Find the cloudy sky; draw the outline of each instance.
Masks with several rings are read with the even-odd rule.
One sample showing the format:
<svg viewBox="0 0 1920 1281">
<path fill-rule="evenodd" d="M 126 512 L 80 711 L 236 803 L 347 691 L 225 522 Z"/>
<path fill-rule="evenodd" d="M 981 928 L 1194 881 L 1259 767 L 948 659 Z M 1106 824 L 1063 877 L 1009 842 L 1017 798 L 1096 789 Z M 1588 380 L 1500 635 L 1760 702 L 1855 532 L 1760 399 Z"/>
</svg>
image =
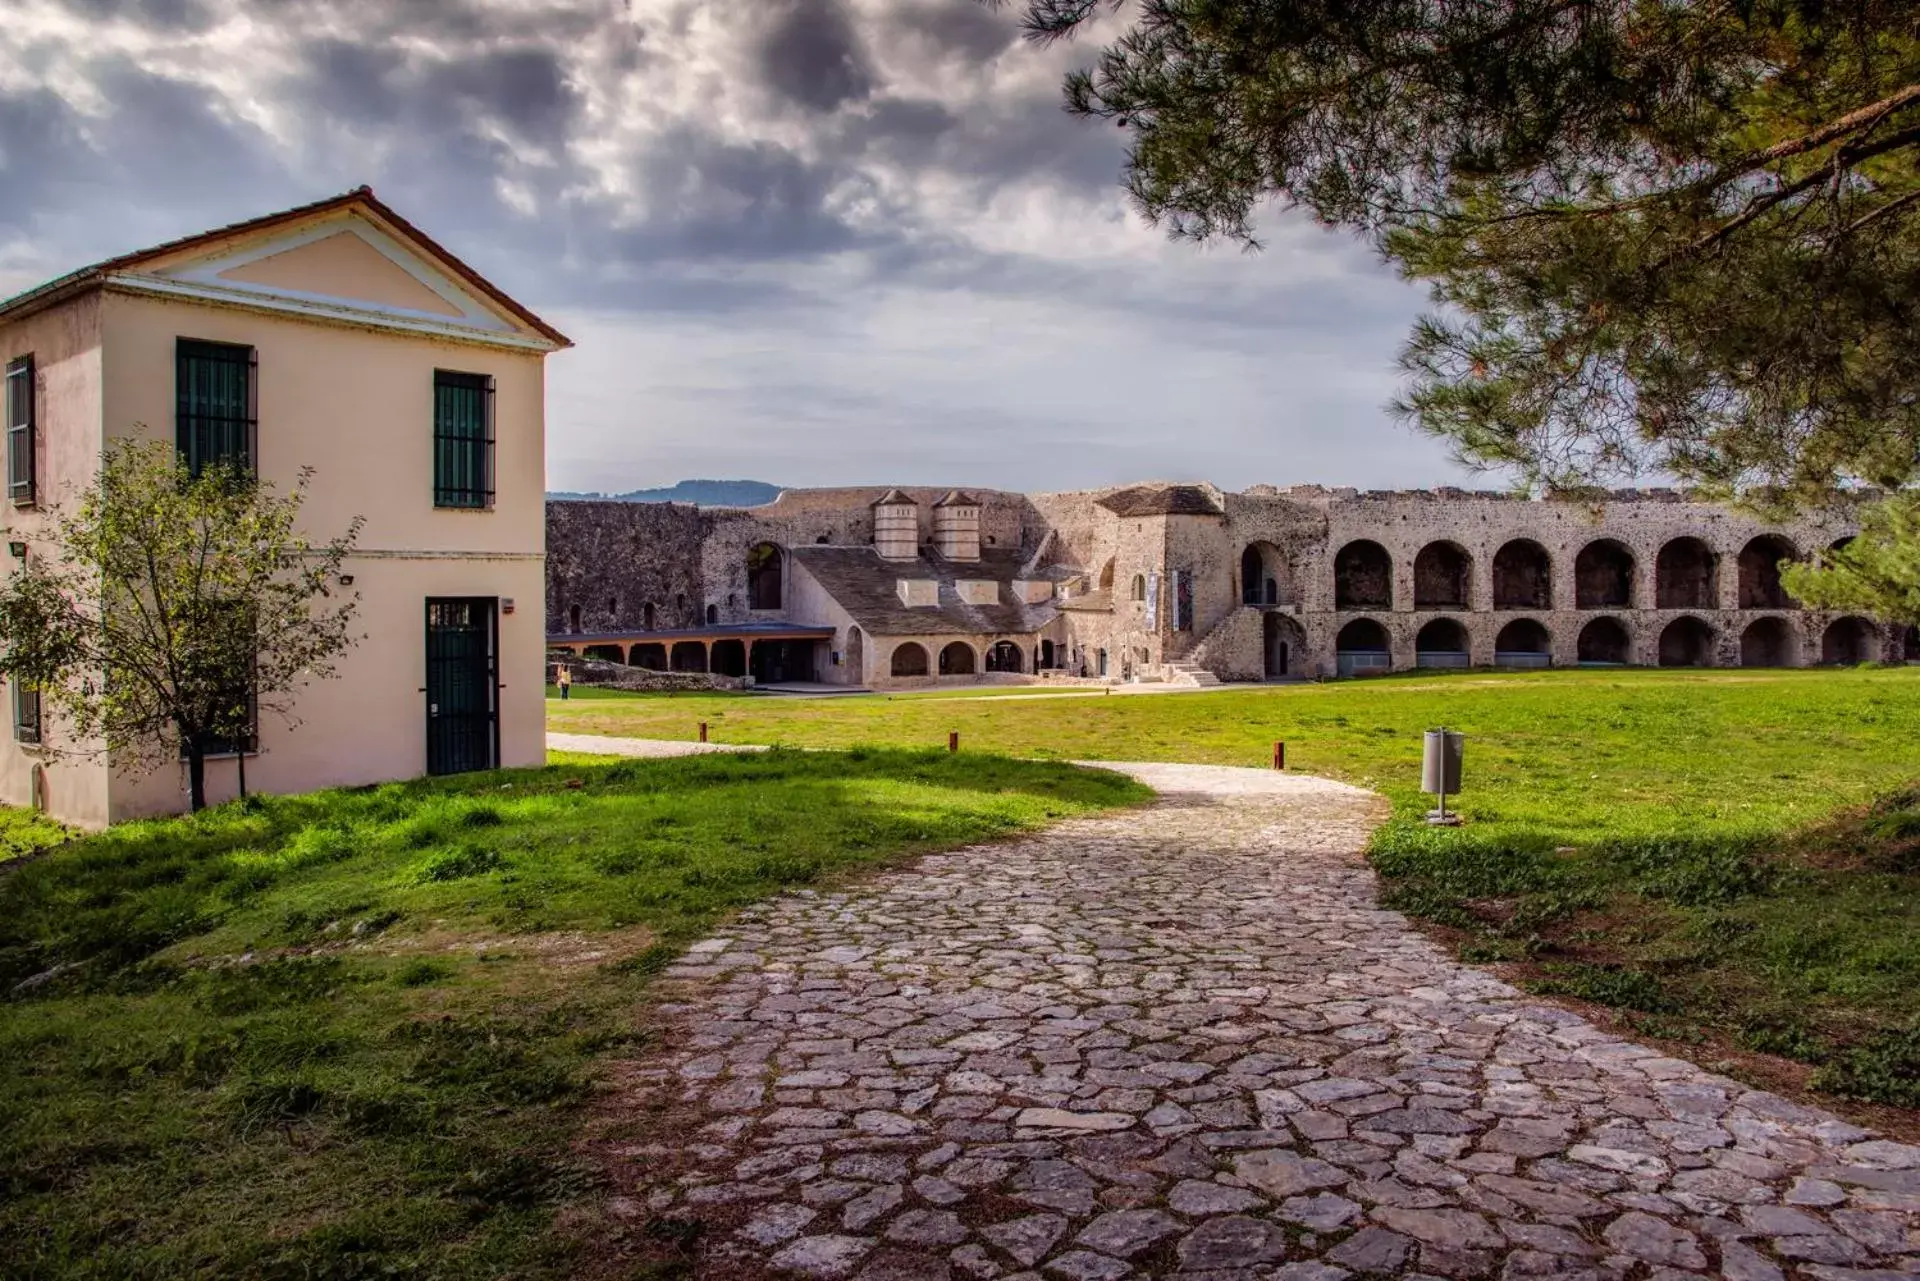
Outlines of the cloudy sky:
<svg viewBox="0 0 1920 1281">
<path fill-rule="evenodd" d="M 1012 15 L 964 0 L 9 0 L 0 33 L 0 289 L 9 293 L 96 258 L 365 183 L 579 342 L 550 363 L 548 486 L 614 491 L 695 476 L 757 478 L 791 485 L 890 482 L 1056 489 L 1155 478 L 1209 479 L 1233 489 L 1261 482 L 1418 486 L 1461 479 L 1439 448 L 1387 418 L 1395 353 L 1423 299 L 1353 242 L 1288 216 L 1267 219 L 1264 254 L 1170 243 L 1127 211 L 1118 184 L 1125 136 L 1059 111 L 1059 76 L 1091 47 L 1026 45 Z"/>
</svg>

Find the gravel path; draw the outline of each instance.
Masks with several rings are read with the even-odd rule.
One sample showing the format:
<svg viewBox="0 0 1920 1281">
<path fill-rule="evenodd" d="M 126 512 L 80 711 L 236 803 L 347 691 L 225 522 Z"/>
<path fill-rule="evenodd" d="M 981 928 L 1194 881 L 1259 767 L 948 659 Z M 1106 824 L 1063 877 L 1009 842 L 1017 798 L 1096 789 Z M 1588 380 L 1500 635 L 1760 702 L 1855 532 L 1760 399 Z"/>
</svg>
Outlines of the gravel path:
<svg viewBox="0 0 1920 1281">
<path fill-rule="evenodd" d="M 1112 1279 L 1162 1275 L 1319 1281 L 1364 1274 L 1521 1278 L 1887 1278 L 1920 1276 L 1920 1151 L 1631 1043 L 1448 958 L 1397 914 L 1379 909 L 1360 851 L 1384 804 L 1366 792 L 1323 780 L 1219 766 L 1121 765 L 1165 794 L 1148 810 L 1067 823 L 1028 839 L 933 856 L 841 892 L 790 895 L 750 911 L 727 936 L 698 943 L 666 976 L 671 1048 L 625 1072 L 620 1103 L 662 1140 L 619 1148 L 626 1187 L 612 1208 L 630 1218 L 699 1221 L 699 1276 Z"/>
<path fill-rule="evenodd" d="M 665 758 L 720 753 L 754 752 L 767 750 L 764 746 L 634 738 L 549 732 L 546 737 L 547 749 L 555 751 L 640 758 Z"/>
</svg>

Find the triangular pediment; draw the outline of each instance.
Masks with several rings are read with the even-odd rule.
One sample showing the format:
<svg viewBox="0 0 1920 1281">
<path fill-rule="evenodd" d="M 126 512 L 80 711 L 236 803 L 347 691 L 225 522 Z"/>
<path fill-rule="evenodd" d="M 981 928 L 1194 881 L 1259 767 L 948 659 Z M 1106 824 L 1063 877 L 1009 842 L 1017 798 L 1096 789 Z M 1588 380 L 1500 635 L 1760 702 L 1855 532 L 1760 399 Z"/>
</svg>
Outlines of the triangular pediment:
<svg viewBox="0 0 1920 1281">
<path fill-rule="evenodd" d="M 177 286 L 180 291 L 346 320 L 356 320 L 508 341 L 540 339 L 538 332 L 464 280 L 427 247 L 351 207 L 298 223 L 275 226 L 138 265 L 135 269 L 144 278 Z"/>
</svg>

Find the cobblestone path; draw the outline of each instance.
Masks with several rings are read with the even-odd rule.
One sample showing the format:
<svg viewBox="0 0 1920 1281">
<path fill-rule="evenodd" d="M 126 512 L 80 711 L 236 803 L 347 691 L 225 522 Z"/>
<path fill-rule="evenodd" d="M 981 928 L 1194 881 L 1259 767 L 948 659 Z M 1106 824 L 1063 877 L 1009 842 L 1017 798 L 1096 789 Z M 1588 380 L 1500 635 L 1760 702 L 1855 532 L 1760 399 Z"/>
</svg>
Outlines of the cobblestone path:
<svg viewBox="0 0 1920 1281">
<path fill-rule="evenodd" d="M 616 1213 L 701 1222 L 699 1275 L 891 1278 L 1337 1278 L 1351 1276 L 1881 1278 L 1920 1276 L 1920 1151 L 1628 1042 L 1455 962 L 1374 901 L 1374 881 L 1358 854 L 1382 803 L 1344 785 L 1259 771 L 1187 766 L 1124 766 L 1165 793 L 1153 809 L 1063 825 L 1026 840 L 938 855 L 843 892 L 794 895 L 763 906 L 668 971 L 673 1050 L 630 1071 L 628 1104 L 662 1119 L 666 1140 L 623 1150 L 632 1184 Z"/>
</svg>

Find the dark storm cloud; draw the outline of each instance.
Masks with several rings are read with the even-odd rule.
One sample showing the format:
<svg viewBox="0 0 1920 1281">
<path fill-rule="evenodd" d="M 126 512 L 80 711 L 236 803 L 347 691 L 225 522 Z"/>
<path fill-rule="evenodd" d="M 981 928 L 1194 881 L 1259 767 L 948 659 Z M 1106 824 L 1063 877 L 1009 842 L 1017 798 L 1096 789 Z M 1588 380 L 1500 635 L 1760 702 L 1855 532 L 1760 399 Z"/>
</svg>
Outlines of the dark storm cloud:
<svg viewBox="0 0 1920 1281">
<path fill-rule="evenodd" d="M 1002 55 L 1020 41 L 1020 26 L 1005 12 L 995 12 L 977 0 L 907 0 L 890 21 L 936 59 L 962 61 L 976 66 Z"/>
<path fill-rule="evenodd" d="M 307 97 L 331 119 L 381 127 L 382 131 L 418 131 L 415 140 L 471 134 L 487 124 L 498 124 L 523 141 L 545 146 L 563 145 L 573 133 L 579 109 L 578 93 L 568 84 L 559 56 L 553 49 L 530 47 L 493 48 L 452 58 L 403 53 L 392 45 L 377 47 L 333 38 L 314 42 L 307 50 L 307 65 L 301 81 Z"/>
<path fill-rule="evenodd" d="M 149 28 L 168 31 L 201 31 L 214 24 L 216 14 L 203 0 L 72 0 L 75 11 L 97 21 L 128 20 Z"/>
<path fill-rule="evenodd" d="M 829 112 L 844 104 L 867 97 L 874 87 L 873 72 L 858 34 L 839 0 L 754 0 L 764 8 L 754 62 L 767 87 L 793 103 L 817 112 Z"/>
</svg>

